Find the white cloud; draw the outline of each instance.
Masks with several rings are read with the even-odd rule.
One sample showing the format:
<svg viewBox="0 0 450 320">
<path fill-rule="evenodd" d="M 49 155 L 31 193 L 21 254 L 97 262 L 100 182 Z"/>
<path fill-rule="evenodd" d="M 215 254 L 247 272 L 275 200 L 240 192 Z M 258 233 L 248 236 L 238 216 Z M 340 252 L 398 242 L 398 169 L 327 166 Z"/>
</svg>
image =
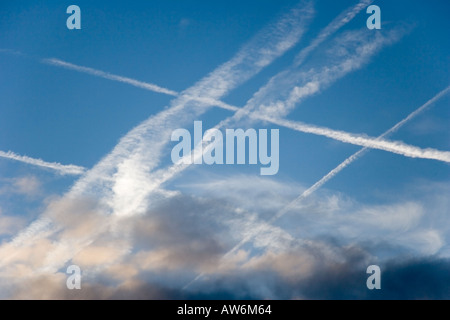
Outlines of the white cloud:
<svg viewBox="0 0 450 320">
<path fill-rule="evenodd" d="M 17 232 L 22 228 L 25 226 L 25 220 L 18 217 L 12 216 L 6 216 L 2 214 L 2 211 L 0 207 L 0 236 L 11 235 L 15 234 Z"/>
<path fill-rule="evenodd" d="M 26 176 L 25 177 L 15 178 L 13 183 L 14 191 L 14 192 L 25 195 L 29 196 L 33 196 L 39 193 L 41 188 L 41 183 L 36 176 Z"/>
</svg>

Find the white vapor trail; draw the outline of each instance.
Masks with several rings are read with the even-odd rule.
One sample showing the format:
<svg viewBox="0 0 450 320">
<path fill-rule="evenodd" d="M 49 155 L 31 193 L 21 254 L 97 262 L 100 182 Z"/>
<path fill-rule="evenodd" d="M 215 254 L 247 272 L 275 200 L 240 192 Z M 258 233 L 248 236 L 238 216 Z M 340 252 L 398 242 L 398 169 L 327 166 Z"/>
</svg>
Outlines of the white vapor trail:
<svg viewBox="0 0 450 320">
<path fill-rule="evenodd" d="M 302 1 L 287 14 L 260 33 L 246 45 L 230 60 L 211 73 L 192 87 L 178 95 L 169 108 L 143 122 L 123 137 L 115 148 L 81 178 L 75 184 L 63 199 L 72 199 L 85 196 L 98 198 L 103 214 L 112 214 L 113 218 L 146 213 L 148 196 L 156 190 L 151 172 L 160 162 L 173 130 L 193 122 L 199 116 L 211 108 L 210 101 L 217 101 L 232 90 L 255 75 L 295 45 L 301 38 L 314 13 L 311 1 Z M 26 245 L 38 237 L 53 234 L 59 229 L 49 218 L 49 214 L 45 212 L 40 219 L 18 235 L 13 242 L 16 246 Z M 69 259 L 68 255 L 79 250 L 88 244 L 98 234 L 91 234 L 88 239 L 64 239 L 66 255 L 48 254 L 52 257 L 48 262 L 48 270 L 56 270 Z M 96 231 L 100 233 L 111 226 L 103 225 Z M 222 107 L 227 105 L 219 102 Z M 111 219 L 111 224 L 116 220 Z"/>
<path fill-rule="evenodd" d="M 310 45 L 304 48 L 296 57 L 294 64 L 297 66 L 301 65 L 307 57 L 312 52 L 321 44 L 328 38 L 349 22 L 362 10 L 368 7 L 375 0 L 362 0 L 352 7 L 343 12 L 321 31 L 317 37 L 312 41 Z"/>
<path fill-rule="evenodd" d="M 227 109 L 234 109 L 235 114 L 216 125 L 214 129 L 224 128 L 233 121 L 237 121 L 244 117 L 252 119 L 265 121 L 300 131 L 329 137 L 344 142 L 376 148 L 413 157 L 421 157 L 445 161 L 450 159 L 450 153 L 430 149 L 424 150 L 398 142 L 378 141 L 374 138 L 308 125 L 303 123 L 279 119 L 278 115 L 287 113 L 305 98 L 312 95 L 351 72 L 360 68 L 385 45 L 393 43 L 401 37 L 403 30 L 394 29 L 385 36 L 378 34 L 374 35 L 373 39 L 367 36 L 367 30 L 347 33 L 339 38 L 328 53 L 334 57 L 335 51 L 344 51 L 337 59 L 333 58 L 331 63 L 320 68 L 312 67 L 307 73 L 294 67 L 294 71 L 284 71 L 275 76 L 249 100 L 245 107 L 239 108 L 227 105 Z M 210 139 L 209 135 L 204 135 L 203 140 L 191 153 L 177 163 L 167 168 L 162 169 L 155 173 L 154 184 L 156 188 L 191 166 L 184 161 L 192 156 L 199 157 L 208 149 L 207 143 Z M 279 92 L 289 90 L 285 101 L 272 100 Z M 306 83 L 301 87 L 294 84 L 300 80 Z M 261 104 L 267 100 L 274 101 L 267 106 Z M 287 75 L 289 79 L 284 79 L 279 75 Z"/>
<path fill-rule="evenodd" d="M 155 188 L 155 184 L 150 172 L 158 166 L 164 151 L 169 142 L 173 130 L 191 123 L 215 104 L 226 108 L 226 104 L 216 101 L 233 89 L 256 74 L 296 44 L 302 36 L 314 13 L 310 1 L 302 2 L 276 23 L 259 34 L 239 51 L 234 58 L 224 64 L 193 86 L 183 92 L 172 102 L 171 107 L 150 118 L 129 132 L 119 143 L 112 152 L 108 155 L 72 188 L 72 194 L 90 193 L 105 177 L 114 177 L 114 182 L 105 184 L 107 188 L 102 187 L 109 205 L 119 215 L 145 211 L 145 199 Z M 218 102 L 211 105 L 210 102 Z"/>
<path fill-rule="evenodd" d="M 82 175 L 87 170 L 83 167 L 72 165 L 64 165 L 59 163 L 51 162 L 47 162 L 40 159 L 37 159 L 26 156 L 22 156 L 10 151 L 6 152 L 0 150 L 0 157 L 21 162 L 48 169 L 54 170 L 63 175 Z"/>
<path fill-rule="evenodd" d="M 275 214 L 268 222 L 268 224 L 272 224 L 296 207 L 300 203 L 318 190 L 348 166 L 363 156 L 367 151 L 371 151 L 368 147 L 364 147 L 349 157 L 306 190 L 299 196 Z M 427 109 L 444 96 L 450 92 L 450 86 L 440 92 L 431 99 L 381 135 L 376 140 L 380 140 L 396 132 L 402 127 Z M 222 261 L 234 254 L 246 244 L 258 235 L 257 231 L 249 234 L 223 256 Z M 201 273 L 182 289 L 186 289 L 194 283 L 202 278 L 205 274 Z"/>
<path fill-rule="evenodd" d="M 369 149 L 368 147 L 364 147 L 349 157 L 326 175 L 305 191 L 298 197 L 277 213 L 270 221 L 271 224 L 280 218 L 296 206 L 297 203 L 308 197 L 319 189 L 325 184 L 353 162 L 357 160 L 366 153 Z M 394 133 L 414 118 L 416 117 L 430 107 L 436 102 L 450 92 L 450 86 L 440 92 L 431 99 L 381 135 L 376 139 L 382 142 L 382 139 Z M 233 252 L 240 248 L 232 248 Z"/>
<path fill-rule="evenodd" d="M 54 58 L 50 58 L 48 59 L 42 59 L 41 62 L 49 65 L 61 67 L 79 72 L 88 74 L 110 80 L 124 83 L 140 88 L 151 91 L 168 95 L 173 96 L 178 96 L 177 92 L 161 87 L 157 85 L 140 81 L 126 77 L 116 75 L 106 72 L 88 67 L 81 66 L 77 65 Z"/>
<path fill-rule="evenodd" d="M 450 151 L 442 151 L 430 148 L 424 149 L 409 145 L 399 141 L 390 141 L 383 139 L 360 135 L 350 133 L 302 123 L 280 119 L 270 119 L 272 123 L 280 125 L 298 131 L 327 137 L 339 141 L 369 148 L 382 150 L 402 155 L 407 157 L 437 160 L 449 163 L 450 161 Z M 268 118 L 258 117 L 259 119 L 268 120 Z"/>
<path fill-rule="evenodd" d="M 253 119 L 262 120 L 302 132 L 325 136 L 343 142 L 382 150 L 399 154 L 410 157 L 416 157 L 449 162 L 448 152 L 430 149 L 423 150 L 413 146 L 406 145 L 400 142 L 380 141 L 374 138 L 330 129 L 293 121 L 279 119 L 275 114 L 286 113 L 307 96 L 317 93 L 320 89 L 353 70 L 360 68 L 367 58 L 377 52 L 382 45 L 396 40 L 399 36 L 393 32 L 388 38 L 378 37 L 373 41 L 368 41 L 361 46 L 358 55 L 349 57 L 333 67 L 326 67 L 319 71 L 313 70 L 309 72 L 289 74 L 282 72 L 270 80 L 269 84 L 259 91 L 255 95 L 243 109 L 225 103 L 213 97 L 204 97 L 199 92 L 195 93 L 187 91 L 183 94 L 183 99 L 199 102 L 206 105 L 219 107 L 227 110 L 236 112 L 235 116 L 227 119 L 215 128 L 223 127 L 226 123 L 246 115 Z M 113 75 L 94 69 L 78 66 L 55 59 L 44 59 L 44 61 L 52 61 L 52 64 L 96 75 L 107 76 L 114 80 L 125 82 L 146 89 L 154 91 L 161 88 L 152 84 L 142 83 L 136 80 Z M 289 83 L 294 82 L 299 77 L 307 83 L 301 87 L 297 86 L 290 92 L 289 96 L 285 102 L 277 101 L 272 103 L 268 106 L 257 106 L 260 102 L 265 100 L 270 93 L 274 91 L 279 92 L 278 88 L 286 82 L 281 79 L 281 75 L 290 77 Z M 362 1 L 353 8 L 342 14 L 329 25 L 313 43 L 318 43 L 342 26 L 343 21 L 348 21 L 360 8 Z M 344 42 L 360 42 L 361 32 L 345 37 Z M 184 168 L 171 168 L 159 181 L 164 181 Z M 268 116 L 249 111 L 258 107 L 263 110 Z M 175 106 L 166 113 L 169 118 L 173 116 L 173 111 L 180 112 Z M 168 90 L 171 94 L 178 95 L 176 91 Z M 158 92 L 166 93 L 164 88 Z M 312 48 L 315 46 L 311 45 L 306 48 Z M 157 122 L 155 118 L 150 121 Z M 165 116 L 161 114 L 157 116 Z"/>
<path fill-rule="evenodd" d="M 239 108 L 234 106 L 227 105 L 227 110 L 246 113 L 248 117 L 261 121 L 270 123 L 297 131 L 327 137 L 345 143 L 361 146 L 372 149 L 376 149 L 402 155 L 406 157 L 428 159 L 450 163 L 450 152 L 429 148 L 424 149 L 411 145 L 406 144 L 400 141 L 392 141 L 384 139 L 381 137 L 376 138 L 361 134 L 356 134 L 347 132 L 309 124 L 298 121 L 294 121 L 285 119 L 279 119 L 263 115 L 259 113 L 251 112 Z M 444 95 L 448 93 L 450 87 L 448 87 L 422 107 L 425 109 L 428 105 L 433 103 Z M 407 122 L 418 114 L 422 112 L 422 109 L 419 109 L 413 114 L 396 125 L 400 127 L 403 123 Z M 210 137 L 206 134 L 203 140 L 208 141 Z M 214 128 L 218 129 L 224 125 L 219 125 Z M 196 152 L 192 153 L 197 154 L 202 151 Z"/>
<path fill-rule="evenodd" d="M 378 33 L 367 34 L 367 30 L 350 31 L 345 33 L 334 40 L 332 47 L 325 51 L 323 59 L 329 63 L 324 65 L 312 63 L 308 69 L 302 66 L 295 65 L 271 78 L 267 85 L 260 89 L 252 98 L 248 103 L 247 108 L 253 110 L 259 110 L 269 117 L 274 117 L 278 118 L 285 116 L 302 102 L 305 98 L 318 93 L 346 75 L 361 68 L 369 62 L 371 58 L 383 48 L 396 42 L 407 32 L 408 27 L 398 27 L 391 30 Z M 235 118 L 240 118 L 238 113 Z"/>
</svg>

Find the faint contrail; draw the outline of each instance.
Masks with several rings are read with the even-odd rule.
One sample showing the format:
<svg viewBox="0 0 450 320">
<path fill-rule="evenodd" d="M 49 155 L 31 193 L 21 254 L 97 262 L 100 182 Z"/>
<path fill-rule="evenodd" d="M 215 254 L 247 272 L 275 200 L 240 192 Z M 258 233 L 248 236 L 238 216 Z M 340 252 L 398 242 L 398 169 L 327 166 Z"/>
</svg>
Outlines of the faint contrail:
<svg viewBox="0 0 450 320">
<path fill-rule="evenodd" d="M 4 158 L 18 161 L 36 166 L 53 170 L 63 175 L 80 175 L 84 173 L 86 169 L 82 167 L 74 165 L 65 165 L 58 163 L 50 162 L 46 162 L 40 159 L 36 159 L 26 156 L 22 156 L 10 151 L 6 152 L 0 150 L 0 157 Z"/>
<path fill-rule="evenodd" d="M 363 156 L 367 152 L 371 150 L 367 147 L 364 147 L 349 157 L 314 184 L 273 216 L 268 223 L 271 224 L 275 222 L 295 207 L 303 200 L 310 196 L 338 174 L 339 173 L 348 166 Z M 376 139 L 380 140 L 396 132 L 407 123 L 431 106 L 441 98 L 450 92 L 450 86 L 440 92 L 431 99 L 381 135 Z M 248 235 L 222 257 L 222 261 L 237 251 L 244 245 L 255 237 L 257 234 L 256 232 Z M 184 287 L 183 289 L 186 289 L 195 282 L 201 279 L 205 275 L 202 273 Z"/>
<path fill-rule="evenodd" d="M 130 78 L 112 74 L 110 73 L 88 67 L 81 66 L 77 65 L 54 58 L 40 60 L 44 63 L 55 66 L 61 67 L 79 72 L 88 74 L 110 80 L 124 83 L 140 88 L 151 91 L 168 95 L 172 96 L 176 96 L 179 94 L 177 92 L 161 87 L 157 85 L 137 80 Z"/>
<path fill-rule="evenodd" d="M 298 66 L 303 63 L 307 56 L 313 51 L 328 38 L 353 19 L 360 11 L 364 9 L 371 4 L 375 0 L 362 0 L 352 7 L 343 12 L 321 31 L 317 37 L 312 41 L 310 45 L 304 48 L 296 57 L 295 61 L 295 65 Z"/>
</svg>

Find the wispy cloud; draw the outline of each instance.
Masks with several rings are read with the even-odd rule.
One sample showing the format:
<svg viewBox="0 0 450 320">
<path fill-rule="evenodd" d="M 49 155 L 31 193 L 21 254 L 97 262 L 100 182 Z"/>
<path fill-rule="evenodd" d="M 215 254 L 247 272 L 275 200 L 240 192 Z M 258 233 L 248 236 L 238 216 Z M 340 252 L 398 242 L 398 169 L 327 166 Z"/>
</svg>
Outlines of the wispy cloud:
<svg viewBox="0 0 450 320">
<path fill-rule="evenodd" d="M 221 124 L 242 119 L 270 122 L 289 127 L 301 126 L 312 133 L 368 147 L 353 155 L 307 190 L 297 184 L 246 176 L 220 178 L 202 185 L 198 178 L 193 189 L 188 183 L 184 189 L 208 190 L 200 197 L 162 190 L 161 185 L 177 174 L 181 166 L 172 166 L 158 170 L 173 129 L 191 123 L 212 106 L 217 106 L 237 113 L 240 109 L 220 101 L 228 92 L 249 78 L 299 40 L 304 26 L 297 22 L 313 13 L 307 6 L 297 8 L 286 18 L 265 31 L 232 59 L 191 88 L 178 95 L 168 109 L 148 119 L 121 139 L 117 147 L 75 184 L 69 193 L 49 204 L 41 217 L 11 241 L 0 246 L 0 277 L 2 285 L 0 297 L 35 298 L 198 298 L 194 293 L 175 290 L 199 273 L 211 275 L 208 282 L 199 284 L 210 297 L 225 298 L 278 298 L 368 297 L 359 275 L 365 275 L 365 268 L 375 257 L 352 240 L 352 235 L 374 247 L 380 241 L 370 242 L 378 234 L 391 241 L 389 245 L 409 248 L 413 252 L 433 254 L 439 251 L 444 243 L 439 227 L 430 226 L 428 213 L 433 204 L 427 207 L 414 200 L 381 206 L 347 207 L 340 211 L 341 199 L 334 194 L 330 199 L 312 199 L 309 205 L 303 201 L 370 148 L 387 146 L 389 152 L 398 144 L 384 139 L 418 115 L 447 93 L 446 89 L 378 138 L 353 134 L 281 119 L 277 113 L 286 114 L 303 99 L 316 93 L 346 74 L 344 64 L 333 70 L 336 60 L 290 75 L 287 95 L 279 97 L 260 94 L 273 102 L 281 101 L 283 105 L 271 110 L 259 108 L 261 100 L 256 100 L 236 117 L 231 117 Z M 66 291 L 64 268 L 69 262 L 79 264 L 83 270 L 83 291 Z M 329 36 L 368 1 L 363 1 L 339 16 L 311 43 L 317 47 Z M 413 263 L 397 266 L 383 276 L 396 277 L 411 266 L 445 275 L 449 262 L 433 263 L 424 266 Z M 290 228 L 273 224 L 292 209 L 297 210 Z M 342 232 L 344 245 L 334 240 L 318 240 L 307 233 L 322 232 L 331 237 Z M 400 143 L 402 152 L 427 151 Z M 273 86 L 266 92 L 275 93 L 285 82 L 272 81 Z M 350 57 L 344 46 L 353 47 L 349 37 L 341 44 L 345 57 Z M 364 65 L 348 61 L 348 73 Z M 372 51 L 356 42 L 358 54 Z M 299 198 L 285 206 L 300 190 L 305 190 Z M 0 231 L 11 222 L 0 218 Z M 441 297 L 449 294 L 444 287 L 438 292 Z M 305 83 L 292 86 L 294 78 Z M 426 228 L 418 223 L 427 217 Z M 316 80 L 319 86 L 315 87 L 309 83 Z M 102 279 L 96 282 L 99 271 Z M 408 285 L 408 278 L 401 283 Z M 434 276 L 426 278 L 436 281 Z"/>
<path fill-rule="evenodd" d="M 9 151 L 8 152 L 0 151 L 0 157 L 21 162 L 40 167 L 53 170 L 63 175 L 82 175 L 87 170 L 83 167 L 72 165 L 64 165 L 59 163 L 51 162 L 47 162 L 40 159 L 31 158 L 31 157 L 19 155 L 13 152 Z"/>
<path fill-rule="evenodd" d="M 368 64 L 374 56 L 387 46 L 396 42 L 406 34 L 409 28 L 401 26 L 386 30 L 382 33 L 368 33 L 364 29 L 346 32 L 338 36 L 306 65 L 293 65 L 287 69 L 277 74 L 250 99 L 241 114 L 237 114 L 235 119 L 245 115 L 245 111 L 257 110 L 268 117 L 280 118 L 285 116 L 299 105 L 307 98 L 319 93 L 338 80 Z"/>
<path fill-rule="evenodd" d="M 304 200 L 309 197 L 327 183 L 344 169 L 364 155 L 364 153 L 369 149 L 366 147 L 353 154 L 319 180 L 309 188 L 305 190 L 302 194 L 276 213 L 270 220 L 269 223 L 272 224 L 296 207 Z M 439 93 L 416 110 L 378 137 L 378 140 L 393 133 L 400 129 L 400 128 L 423 112 L 439 99 L 449 92 L 450 86 Z M 240 249 L 243 245 L 251 240 L 258 233 L 254 233 L 247 236 L 223 257 L 230 256 Z"/>
</svg>

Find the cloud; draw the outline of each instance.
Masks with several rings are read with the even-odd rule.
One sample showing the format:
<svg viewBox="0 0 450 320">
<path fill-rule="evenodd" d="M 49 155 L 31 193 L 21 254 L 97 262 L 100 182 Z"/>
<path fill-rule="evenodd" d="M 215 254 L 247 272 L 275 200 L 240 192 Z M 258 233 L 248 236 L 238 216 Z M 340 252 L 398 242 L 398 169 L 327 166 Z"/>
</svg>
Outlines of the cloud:
<svg viewBox="0 0 450 320">
<path fill-rule="evenodd" d="M 32 175 L 24 176 L 13 178 L 4 178 L 0 181 L 4 182 L 4 186 L 0 190 L 0 194 L 12 194 L 23 195 L 30 198 L 33 198 L 41 193 L 42 188 L 42 183 L 37 177 Z"/>
<path fill-rule="evenodd" d="M 41 182 L 34 176 L 25 176 L 27 177 L 16 178 L 13 183 L 14 189 L 17 193 L 26 195 L 31 196 L 33 196 L 39 193 L 41 186 Z"/>
<path fill-rule="evenodd" d="M 307 278 L 300 275 L 292 277 L 286 277 L 274 272 L 270 265 L 272 261 L 277 265 L 283 256 L 272 257 L 268 256 L 260 264 L 260 270 L 245 271 L 232 275 L 224 275 L 216 277 L 204 283 L 203 286 L 188 293 L 190 297 L 213 299 L 279 299 L 326 300 L 397 299 L 416 300 L 420 299 L 431 300 L 447 300 L 450 296 L 448 284 L 450 277 L 448 271 L 450 264 L 450 260 L 432 257 L 392 260 L 381 265 L 382 274 L 381 279 L 382 285 L 381 290 L 368 290 L 366 286 L 367 275 L 366 271 L 367 267 L 373 260 L 365 251 L 355 247 L 338 249 L 341 260 L 318 259 L 315 267 Z M 289 255 L 289 259 L 293 259 L 297 267 L 304 266 L 302 256 Z M 290 268 L 287 272 L 293 272 Z M 311 270 L 307 266 L 306 270 Z"/>
<path fill-rule="evenodd" d="M 21 248 L 28 248 L 31 243 L 37 244 L 40 239 L 54 239 L 52 247 L 47 249 L 41 259 L 36 262 L 41 268 L 39 272 L 55 272 L 77 254 L 111 232 L 117 232 L 122 218 L 142 216 L 147 210 L 149 196 L 158 194 L 159 186 L 155 186 L 148 173 L 159 164 L 162 152 L 169 139 L 171 131 L 187 121 L 206 111 L 205 106 L 189 102 L 191 96 L 218 98 L 256 74 L 265 66 L 298 42 L 312 14 L 311 4 L 301 4 L 258 35 L 233 58 L 218 68 L 204 79 L 200 81 L 172 103 L 172 107 L 142 123 L 123 138 L 110 154 L 79 180 L 62 200 L 53 202 L 40 218 L 14 238 L 10 245 L 14 245 L 15 251 L 9 251 L 9 243 L 0 248 L 0 256 L 6 257 L 0 263 L 0 268 L 7 268 L 22 252 Z M 97 227 L 92 231 L 93 221 L 98 220 L 104 223 L 95 223 Z M 94 203 L 89 203 L 89 197 L 95 197 Z M 126 252 L 126 241 L 121 248 Z"/>
<path fill-rule="evenodd" d="M 183 193 L 160 189 L 162 184 L 178 172 L 171 167 L 156 171 L 160 166 L 171 130 L 194 119 L 209 108 L 208 101 L 217 101 L 238 85 L 251 77 L 291 47 L 299 40 L 312 13 L 311 5 L 296 7 L 289 15 L 260 34 L 234 57 L 191 88 L 180 94 L 168 109 L 142 123 L 125 136 L 111 153 L 77 182 L 69 193 L 49 204 L 40 218 L 11 241 L 0 245 L 0 297 L 24 299 L 106 299 L 129 298 L 163 299 L 168 298 L 234 298 L 273 299 L 362 298 L 380 297 L 379 293 L 370 293 L 365 286 L 365 269 L 369 264 L 380 263 L 387 280 L 388 296 L 424 297 L 431 289 L 423 286 L 408 295 L 398 289 L 407 279 L 396 280 L 396 273 L 409 269 L 422 271 L 432 284 L 435 280 L 434 275 L 448 267 L 448 261 L 432 258 L 428 261 L 405 260 L 404 257 L 436 255 L 449 250 L 445 235 L 448 217 L 425 194 L 435 192 L 437 198 L 448 198 L 442 189 L 419 193 L 420 197 L 403 199 L 377 206 L 361 203 L 332 192 L 313 193 L 339 171 L 333 171 L 309 189 L 294 183 L 247 176 L 219 177 L 214 181 L 197 179 L 195 184 L 184 183 Z M 344 74 L 340 71 L 361 67 L 360 60 L 345 60 L 334 69 L 328 65 L 316 70 L 326 86 Z M 72 263 L 79 264 L 83 272 L 82 291 L 69 291 L 65 286 L 65 268 Z M 352 33 L 348 33 L 339 48 L 339 59 L 347 56 L 352 48 L 362 55 L 375 52 L 377 48 L 359 46 L 361 38 L 352 43 Z M 318 82 L 289 88 L 288 99 L 310 96 L 322 88 Z M 199 274 L 203 275 L 185 291 L 181 288 Z M 340 170 L 363 153 L 357 153 L 336 169 Z M 433 292 L 435 297 L 446 297 L 446 290 L 440 288 Z M 302 202 L 294 201 L 285 206 L 299 192 L 303 192 Z M 349 18 L 361 7 L 354 7 L 342 21 Z M 311 77 L 313 72 L 297 73 Z M 327 36 L 335 29 L 331 28 L 323 34 Z M 290 111 L 280 105 L 280 111 Z"/>
<path fill-rule="evenodd" d="M 45 234 L 20 242 L 4 243 L 0 248 L 0 279 L 9 279 L 7 288 L 2 287 L 2 296 L 11 298 L 90 299 L 137 298 L 170 299 L 205 297 L 295 299 L 339 298 L 340 290 L 348 292 L 340 298 L 372 298 L 365 287 L 366 269 L 369 264 L 380 264 L 385 275 L 389 263 L 398 263 L 411 256 L 427 256 L 437 254 L 448 246 L 442 235 L 447 225 L 442 219 L 441 204 L 434 200 L 447 193 L 448 187 L 431 187 L 429 182 L 422 183 L 427 189 L 416 187 L 421 196 L 381 205 L 369 205 L 330 191 L 323 191 L 310 198 L 308 202 L 295 207 L 290 214 L 273 226 L 267 223 L 267 214 L 281 208 L 302 186 L 260 177 L 238 176 L 221 179 L 206 177 L 182 188 L 186 192 L 149 200 L 148 210 L 141 216 L 116 217 L 104 214 L 100 204 L 92 199 L 58 199 L 49 205 L 48 213 L 54 226 Z M 65 268 L 71 264 L 78 264 L 83 272 L 81 292 L 71 292 L 65 288 Z M 254 234 L 252 240 L 231 254 L 225 255 L 241 239 Z M 205 275 L 183 291 L 183 286 L 194 278 L 198 274 Z M 250 194 L 257 199 L 265 197 L 265 201 L 249 201 L 241 194 Z M 237 191 L 228 186 L 238 186 Z"/>
<path fill-rule="evenodd" d="M 268 219 L 268 223 L 272 224 L 291 211 L 295 209 L 330 180 L 349 165 L 363 156 L 368 149 L 365 147 L 352 155 L 310 187 L 302 192 L 300 196 L 291 201 L 286 205 L 276 211 L 274 215 Z M 411 241 L 411 237 L 406 237 L 405 241 L 409 244 L 414 243 L 423 252 L 429 254 L 433 254 L 442 248 L 443 244 L 440 234 L 432 230 L 428 230 L 417 233 L 413 236 L 414 240 Z M 450 87 L 446 88 L 419 108 L 381 135 L 378 139 L 388 136 L 397 131 L 406 124 L 423 112 L 448 92 Z M 258 236 L 258 229 L 252 233 L 246 235 L 240 242 L 227 252 L 224 257 L 228 257 L 241 249 L 244 245 Z M 204 274 L 201 274 L 188 284 L 187 287 L 196 281 L 202 278 Z M 421 239 L 417 243 L 417 238 Z M 266 197 L 256 197 L 259 198 L 268 198 Z M 390 219 L 389 223 L 393 222 Z M 214 190 L 216 187 L 210 189 Z M 377 215 L 374 216 L 378 219 Z M 245 192 L 241 194 L 247 194 Z"/>
<path fill-rule="evenodd" d="M 341 262 L 322 261 L 326 264 L 320 265 L 307 277 L 281 277 L 270 268 L 263 265 L 271 260 L 261 261 L 258 270 L 247 271 L 243 270 L 239 273 L 222 275 L 209 280 L 201 290 L 186 292 L 163 286 L 157 283 L 141 281 L 125 281 L 116 286 L 109 285 L 101 282 L 86 283 L 82 284 L 82 290 L 69 290 L 65 287 L 66 275 L 62 273 L 52 276 L 43 276 L 36 279 L 31 279 L 27 284 L 12 290 L 12 298 L 17 299 L 157 299 L 292 299 L 336 299 L 340 300 L 353 299 L 408 299 L 412 300 L 423 299 L 448 299 L 450 295 L 448 288 L 450 261 L 431 257 L 398 261 L 390 261 L 381 266 L 382 274 L 382 289 L 371 291 L 366 288 L 367 273 L 366 275 L 367 262 L 371 260 L 364 252 L 357 248 L 348 248 L 341 251 L 344 258 Z M 290 254 L 289 258 L 298 263 L 305 258 L 298 256 L 298 262 L 295 256 Z M 275 258 L 282 258 L 281 254 Z"/>
<path fill-rule="evenodd" d="M 322 198 L 311 197 L 318 188 L 303 191 L 302 196 L 290 202 L 288 206 L 282 205 L 267 218 L 265 226 L 273 230 L 277 228 L 271 226 L 287 214 L 291 212 L 286 224 L 281 221 L 281 229 L 288 237 L 279 235 L 275 232 L 264 234 L 264 224 L 253 224 L 251 217 L 247 218 L 242 226 L 243 230 L 236 226 L 237 233 L 241 234 L 241 241 L 226 253 L 222 259 L 223 263 L 246 245 L 258 246 L 258 239 L 265 239 L 266 243 L 261 246 L 267 249 L 271 247 L 268 243 L 280 243 L 279 249 L 285 247 L 297 237 L 301 239 L 311 239 L 327 237 L 333 237 L 339 240 L 343 246 L 355 243 L 370 243 L 398 249 L 389 252 L 384 249 L 375 254 L 391 255 L 393 251 L 397 254 L 402 251 L 423 255 L 432 255 L 446 250 L 447 244 L 442 235 L 446 233 L 443 222 L 436 222 L 432 227 L 424 222 L 431 216 L 425 216 L 423 206 L 416 202 L 402 201 L 384 206 L 363 206 L 341 199 L 335 195 L 324 202 Z M 223 194 L 239 207 L 240 203 L 247 201 L 234 196 L 232 191 Z M 265 205 L 258 209 L 254 208 L 248 208 L 248 204 L 243 204 L 249 210 L 253 210 L 263 215 Z M 435 205 L 434 201 L 427 202 L 426 206 L 428 210 Z M 241 184 L 245 186 L 247 182 L 238 179 L 236 185 Z M 263 181 L 259 181 L 258 186 L 264 186 Z M 426 197 L 426 193 L 422 193 L 421 198 Z M 433 221 L 437 221 L 437 216 L 433 216 Z M 273 200 L 265 194 L 268 201 Z M 203 273 L 196 280 L 203 278 Z M 208 187 L 210 191 L 218 188 L 213 188 Z M 445 189 L 437 192 L 445 193 Z M 283 186 L 275 190 L 282 190 Z M 289 202 L 287 198 L 283 203 Z M 247 195 L 246 191 L 240 192 Z M 294 231 L 291 226 L 296 226 Z M 320 211 L 321 207 L 326 209 Z M 189 283 L 188 288 L 193 284 Z M 296 213 L 295 217 L 292 213 Z"/>
<path fill-rule="evenodd" d="M 12 216 L 7 216 L 3 215 L 0 207 L 0 236 L 11 235 L 15 234 L 17 232 L 22 228 L 25 226 L 25 220 L 18 217 Z"/>
<path fill-rule="evenodd" d="M 182 18 L 179 23 L 179 27 L 181 30 L 185 30 L 186 29 L 192 24 L 192 20 L 187 18 Z"/>
</svg>

